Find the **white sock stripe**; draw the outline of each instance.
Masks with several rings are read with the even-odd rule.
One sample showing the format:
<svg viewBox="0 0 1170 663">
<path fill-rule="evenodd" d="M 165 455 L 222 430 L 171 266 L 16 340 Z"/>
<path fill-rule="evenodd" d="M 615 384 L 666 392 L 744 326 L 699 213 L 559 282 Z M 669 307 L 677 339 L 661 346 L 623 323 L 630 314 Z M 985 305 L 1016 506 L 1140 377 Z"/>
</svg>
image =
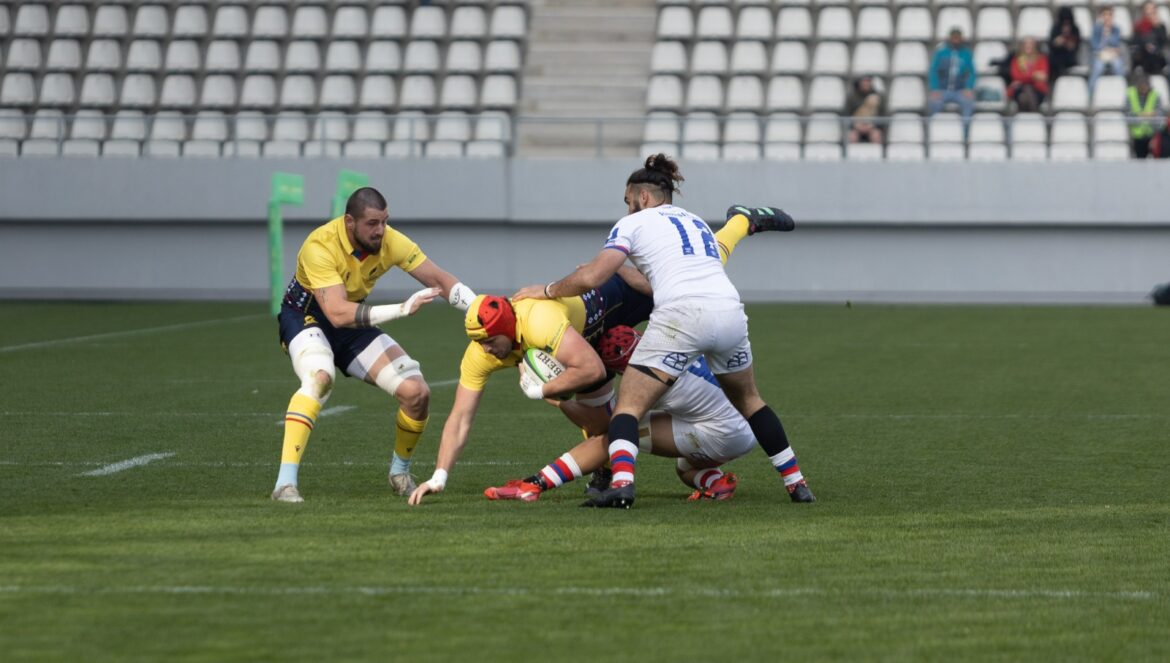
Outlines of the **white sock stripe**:
<svg viewBox="0 0 1170 663">
<path fill-rule="evenodd" d="M 582 472 L 579 466 L 570 454 L 566 451 L 560 458 L 570 469 L 574 478 L 579 478 L 582 476 Z"/>
<path fill-rule="evenodd" d="M 609 446 L 609 451 L 611 455 L 617 451 L 622 450 L 626 451 L 636 458 L 640 448 L 635 444 L 629 441 L 620 439 L 611 442 Z"/>
<path fill-rule="evenodd" d="M 557 473 L 550 467 L 547 466 L 540 471 L 541 476 L 551 485 L 555 487 L 561 486 L 563 482 Z"/>
<path fill-rule="evenodd" d="M 790 447 L 773 456 L 769 456 L 773 466 L 777 467 L 789 461 L 796 456 L 791 446 Z"/>
<path fill-rule="evenodd" d="M 699 473 L 696 477 L 696 488 L 704 490 L 708 488 L 723 475 L 723 472 L 717 468 L 710 468 Z"/>
<path fill-rule="evenodd" d="M 799 470 L 791 474 L 783 476 L 784 485 L 787 486 L 795 484 L 803 480 L 804 478 L 801 472 Z"/>
<path fill-rule="evenodd" d="M 615 472 L 612 477 L 612 482 L 621 482 L 619 481 L 634 482 L 634 475 L 629 472 Z"/>
</svg>

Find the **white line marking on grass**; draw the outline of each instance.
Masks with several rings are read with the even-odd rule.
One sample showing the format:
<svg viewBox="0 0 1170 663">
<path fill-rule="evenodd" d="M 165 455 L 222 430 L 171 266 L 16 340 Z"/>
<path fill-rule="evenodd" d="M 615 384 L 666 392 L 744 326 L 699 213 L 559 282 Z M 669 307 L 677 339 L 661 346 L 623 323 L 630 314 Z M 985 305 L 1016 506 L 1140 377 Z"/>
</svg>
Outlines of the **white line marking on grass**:
<svg viewBox="0 0 1170 663">
<path fill-rule="evenodd" d="M 251 315 L 154 327 L 129 330 L 99 334 L 58 339 L 0 347 L 0 353 L 10 352 L 69 344 L 79 342 L 120 337 L 144 335 L 162 332 L 197 328 L 221 324 L 263 318 L 265 314 Z"/>
<path fill-rule="evenodd" d="M 898 590 L 875 589 L 780 588 L 760 590 L 739 590 L 720 588 L 688 587 L 530 587 L 424 586 L 255 587 L 229 586 L 169 585 L 105 587 L 85 587 L 70 585 L 39 586 L 7 585 L 0 587 L 0 594 L 24 595 L 37 594 L 98 595 L 121 594 L 162 594 L 166 595 L 219 594 L 254 596 L 357 596 L 432 595 L 455 596 L 493 595 L 512 596 L 545 596 L 549 594 L 576 596 L 627 597 L 656 599 L 701 598 L 786 599 L 797 596 L 908 598 L 963 598 L 993 600 L 1010 599 L 1064 601 L 1074 600 L 1161 601 L 1164 597 L 1152 591 L 1089 591 L 1083 590 L 922 588 Z"/>
<path fill-rule="evenodd" d="M 239 468 L 256 467 L 271 467 L 274 463 L 255 461 L 251 462 L 237 461 L 182 461 L 168 463 L 167 467 L 187 467 L 216 468 L 235 467 Z M 85 461 L 0 461 L 1 467 L 88 467 L 106 465 L 101 462 Z M 309 461 L 309 465 L 315 467 L 385 467 L 386 461 L 337 461 L 315 462 Z M 459 466 L 502 466 L 531 465 L 533 461 L 494 460 L 490 461 L 459 461 Z M 435 463 L 415 460 L 413 466 L 424 467 L 432 467 Z"/>
<path fill-rule="evenodd" d="M 95 470 L 83 473 L 78 476 L 103 476 L 123 471 L 135 467 L 142 466 L 154 461 L 171 457 L 175 455 L 175 452 L 162 452 L 135 457 L 101 467 Z"/>
<path fill-rule="evenodd" d="M 340 414 L 357 409 L 357 406 L 353 405 L 339 405 L 322 410 L 319 414 L 318 418 Z M 284 426 L 285 421 L 283 418 L 276 422 L 276 426 Z"/>
</svg>

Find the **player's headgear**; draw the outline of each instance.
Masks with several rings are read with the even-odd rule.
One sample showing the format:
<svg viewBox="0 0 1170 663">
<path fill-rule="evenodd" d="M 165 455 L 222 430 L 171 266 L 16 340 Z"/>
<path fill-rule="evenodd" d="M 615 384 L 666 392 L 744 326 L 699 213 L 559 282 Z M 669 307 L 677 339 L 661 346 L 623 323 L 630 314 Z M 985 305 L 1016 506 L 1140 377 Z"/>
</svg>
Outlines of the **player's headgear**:
<svg viewBox="0 0 1170 663">
<path fill-rule="evenodd" d="M 684 180 L 676 163 L 666 155 L 661 153 L 648 156 L 642 169 L 634 171 L 627 180 L 627 186 L 634 185 L 649 185 L 661 190 L 669 201 L 673 192 L 679 191 L 677 183 Z"/>
<path fill-rule="evenodd" d="M 617 326 L 606 331 L 599 340 L 598 347 L 599 353 L 606 368 L 617 373 L 624 371 L 641 337 L 637 331 L 627 326 Z"/>
<path fill-rule="evenodd" d="M 465 327 L 468 337 L 475 341 L 481 341 L 495 335 L 504 335 L 512 339 L 516 339 L 516 322 L 515 311 L 507 298 L 488 295 L 479 295 L 473 300 L 468 308 L 465 318 Z"/>
</svg>

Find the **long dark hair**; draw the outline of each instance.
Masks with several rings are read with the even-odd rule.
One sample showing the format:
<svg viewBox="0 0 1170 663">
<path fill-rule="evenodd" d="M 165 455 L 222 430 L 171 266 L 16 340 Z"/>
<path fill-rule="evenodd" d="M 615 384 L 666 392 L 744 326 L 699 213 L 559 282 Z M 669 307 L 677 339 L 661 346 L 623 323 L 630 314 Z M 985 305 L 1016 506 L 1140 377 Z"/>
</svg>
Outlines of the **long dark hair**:
<svg viewBox="0 0 1170 663">
<path fill-rule="evenodd" d="M 676 184 L 684 180 L 676 163 L 666 155 L 661 152 L 647 157 L 644 167 L 633 172 L 627 180 L 627 186 L 636 185 L 644 185 L 660 189 L 667 202 L 672 201 L 672 193 L 681 191 Z"/>
</svg>

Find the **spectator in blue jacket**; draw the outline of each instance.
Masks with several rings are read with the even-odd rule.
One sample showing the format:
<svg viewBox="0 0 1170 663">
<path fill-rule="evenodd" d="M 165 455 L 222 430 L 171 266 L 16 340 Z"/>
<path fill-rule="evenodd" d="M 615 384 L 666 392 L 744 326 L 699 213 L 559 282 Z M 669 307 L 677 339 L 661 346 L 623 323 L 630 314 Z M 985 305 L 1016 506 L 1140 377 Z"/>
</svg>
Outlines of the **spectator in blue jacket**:
<svg viewBox="0 0 1170 663">
<path fill-rule="evenodd" d="M 1114 24 L 1112 7 L 1105 6 L 1100 10 L 1098 19 L 1093 28 L 1091 39 L 1091 69 L 1088 83 L 1090 92 L 1094 90 L 1097 79 L 1108 69 L 1115 75 L 1126 75 L 1125 51 L 1122 47 L 1122 42 L 1119 27 Z"/>
<path fill-rule="evenodd" d="M 933 115 L 942 110 L 945 105 L 953 103 L 959 106 L 965 124 L 974 111 L 974 90 L 976 77 L 971 50 L 965 46 L 961 30 L 953 27 L 949 34 L 949 39 L 936 50 L 929 71 L 929 114 Z"/>
</svg>

